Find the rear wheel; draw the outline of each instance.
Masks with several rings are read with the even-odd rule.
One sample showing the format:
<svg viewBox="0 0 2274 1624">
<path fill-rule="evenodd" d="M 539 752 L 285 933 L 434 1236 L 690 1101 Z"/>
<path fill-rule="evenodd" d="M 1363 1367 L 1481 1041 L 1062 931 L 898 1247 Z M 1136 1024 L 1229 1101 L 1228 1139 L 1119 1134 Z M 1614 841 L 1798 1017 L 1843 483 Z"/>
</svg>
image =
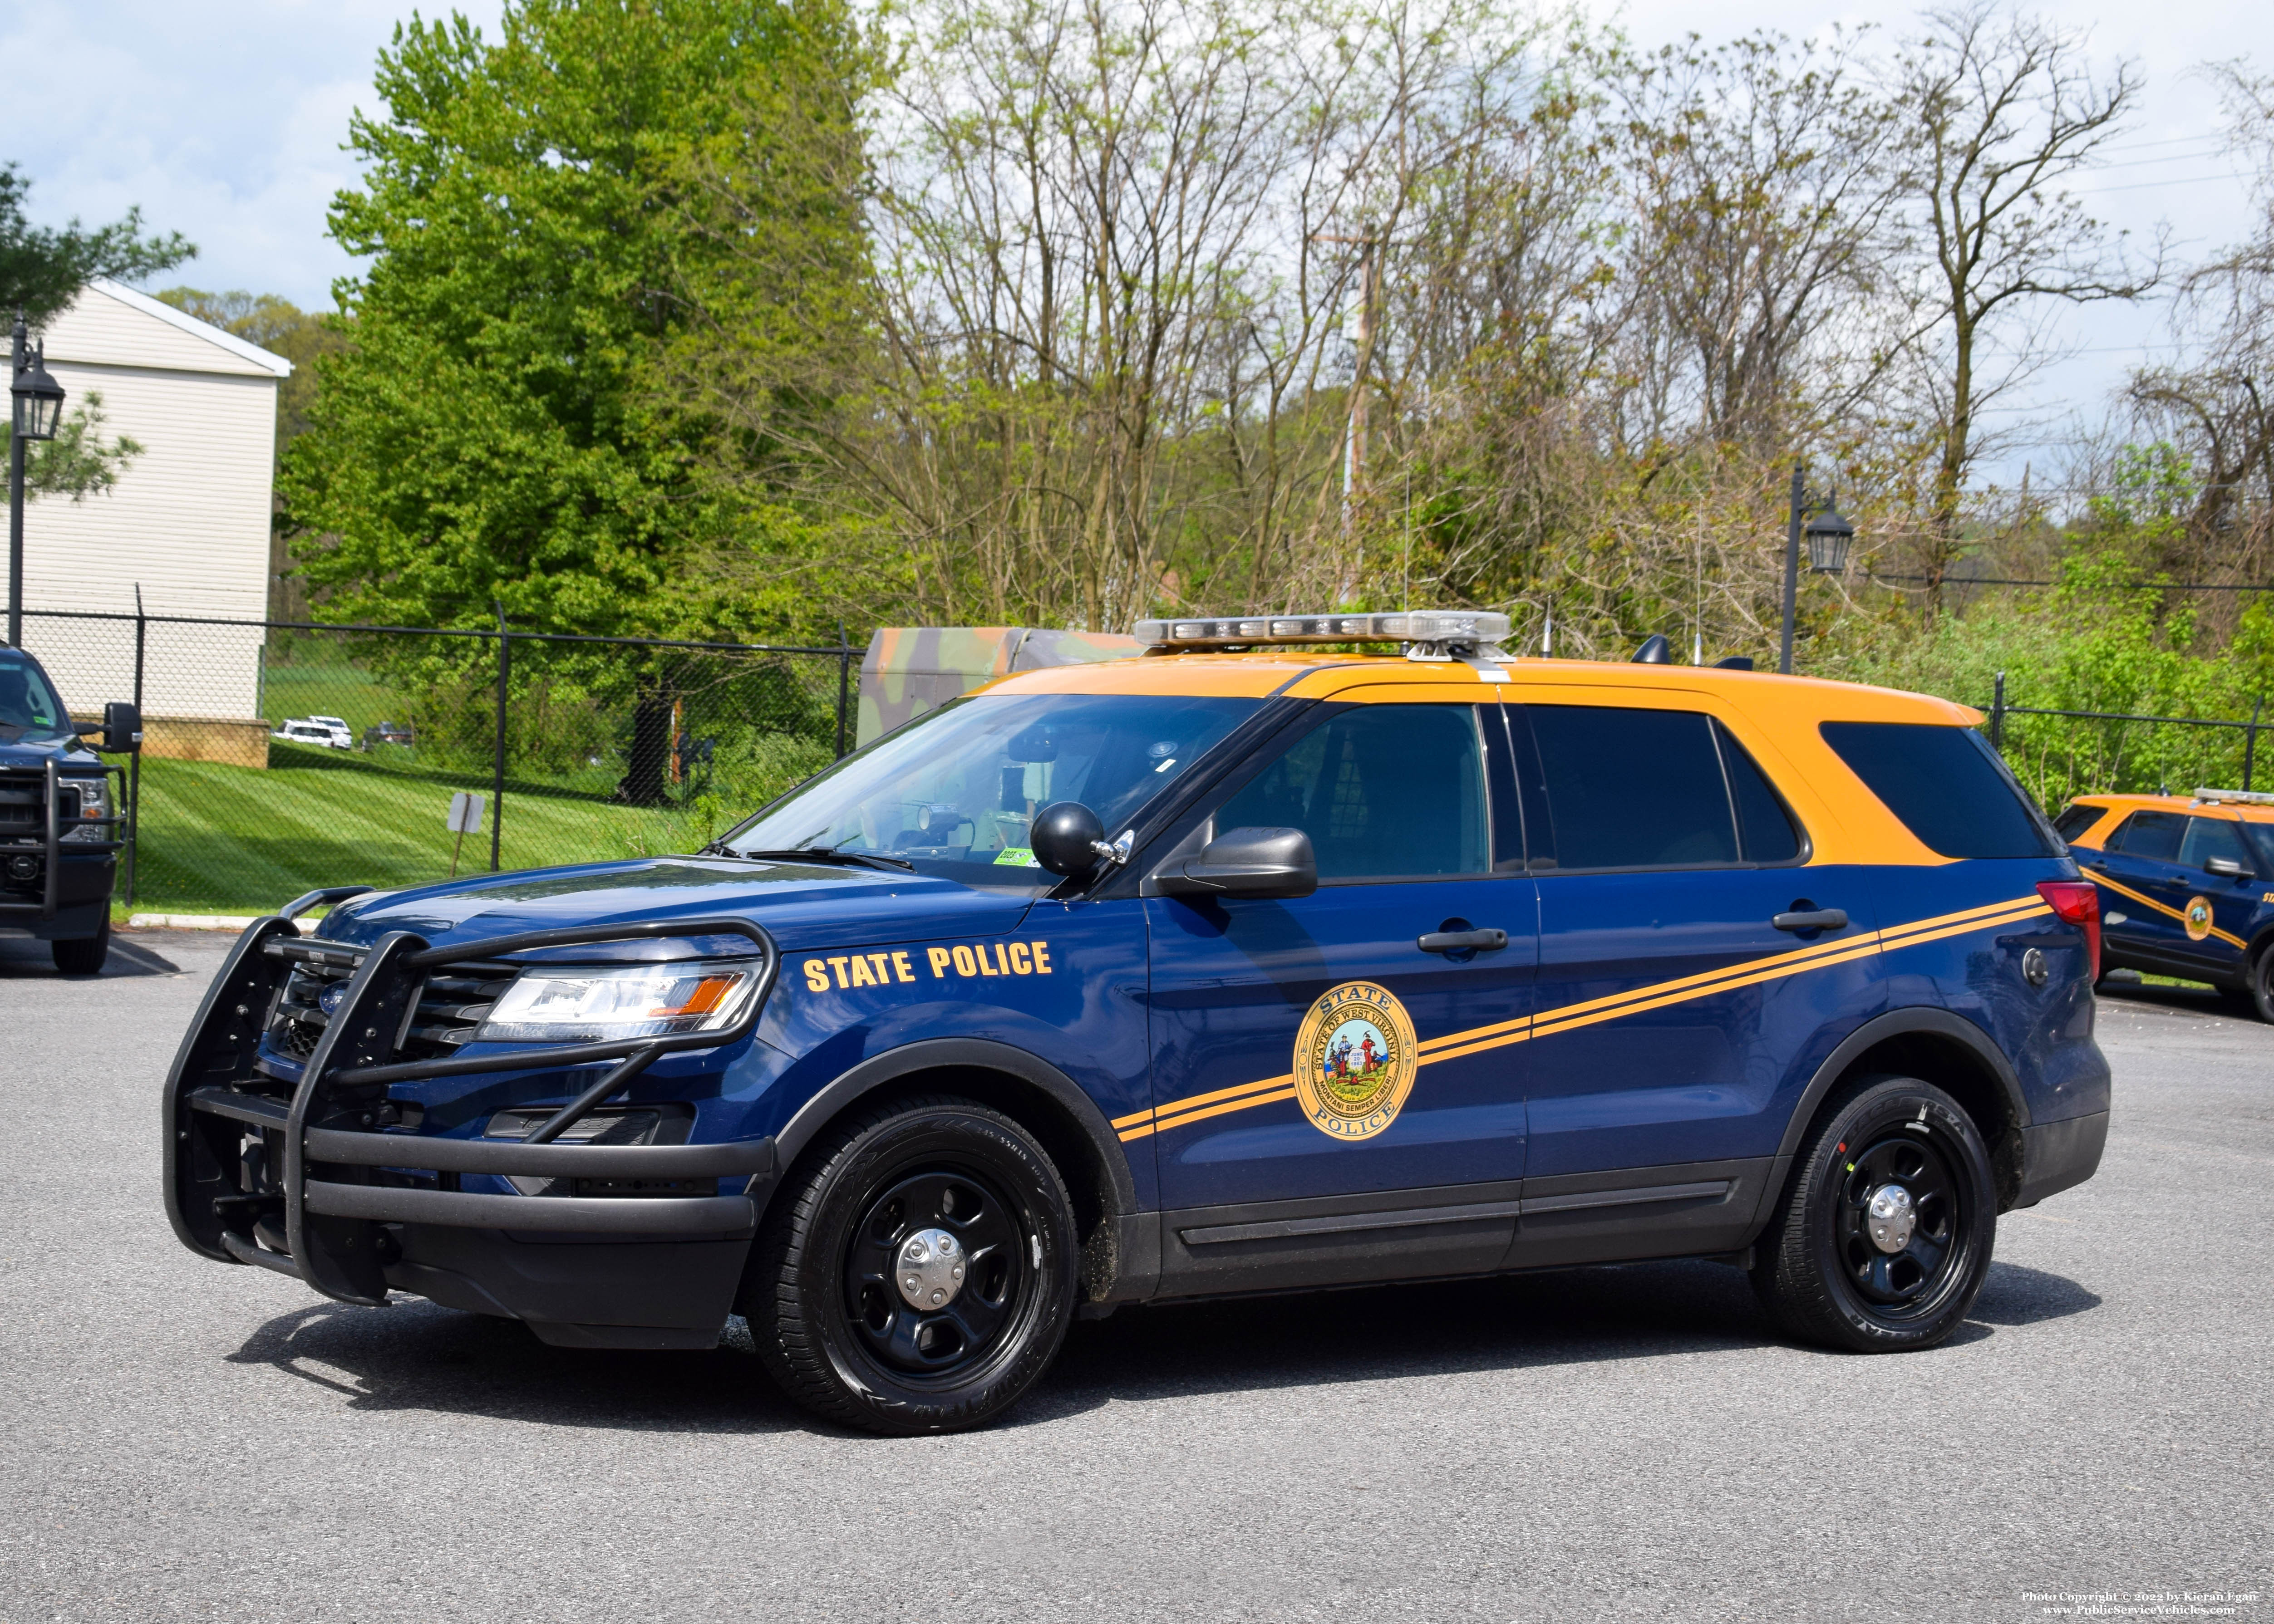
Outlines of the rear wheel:
<svg viewBox="0 0 2274 1624">
<path fill-rule="evenodd" d="M 802 1162 L 804 1172 L 779 1194 L 756 1249 L 743 1305 L 759 1355 L 788 1395 L 817 1415 L 876 1432 L 900 1434 L 948 1432 L 980 1425 L 1009 1408 L 1054 1358 L 1073 1314 L 1077 1254 L 1070 1201 L 1060 1177 L 1039 1146 L 1013 1120 L 967 1099 L 932 1096 L 878 1108 L 837 1127 Z"/>
<path fill-rule="evenodd" d="M 1931 1085 L 1907 1078 L 1864 1079 L 1833 1104 L 1803 1146 L 1778 1227 L 1767 1236 L 1752 1281 L 1765 1309 L 1780 1329 L 1801 1340 L 1860 1351 L 1897 1351 L 1931 1346 L 1947 1337 L 1967 1313 L 1984 1281 L 1994 1243 L 1996 1199 L 1990 1159 L 1976 1125 L 1954 1099 Z"/>
<path fill-rule="evenodd" d="M 51 943 L 51 954 L 58 971 L 69 974 L 90 974 L 99 973 L 106 962 L 110 943 L 110 925 L 107 919 L 98 934 L 93 937 L 72 940 L 57 940 Z"/>
</svg>

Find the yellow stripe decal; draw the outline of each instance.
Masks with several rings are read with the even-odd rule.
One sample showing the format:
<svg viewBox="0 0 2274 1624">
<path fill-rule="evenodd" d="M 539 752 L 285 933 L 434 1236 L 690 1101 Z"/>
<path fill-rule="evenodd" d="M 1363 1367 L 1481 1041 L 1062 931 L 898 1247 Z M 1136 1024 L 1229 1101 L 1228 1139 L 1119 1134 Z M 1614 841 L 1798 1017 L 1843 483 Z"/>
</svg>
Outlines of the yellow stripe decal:
<svg viewBox="0 0 2274 1624">
<path fill-rule="evenodd" d="M 2088 873 L 2088 877 L 2096 884 L 2155 910 L 2185 924 L 2187 920 L 2184 912 L 2097 874 Z M 2244 940 L 2214 927 L 2208 932 L 2210 936 L 2240 949 L 2248 946 Z"/>
<path fill-rule="evenodd" d="M 1422 1041 L 1417 1045 L 1417 1064 L 1423 1066 L 1659 1009 L 1871 956 L 2050 914 L 2053 912 L 2039 895 L 2033 894 L 1729 966 Z M 1188 1097 L 1113 1120 L 1112 1125 L 1125 1143 L 1210 1117 L 1296 1097 L 1291 1077 L 1284 1073 Z"/>
</svg>

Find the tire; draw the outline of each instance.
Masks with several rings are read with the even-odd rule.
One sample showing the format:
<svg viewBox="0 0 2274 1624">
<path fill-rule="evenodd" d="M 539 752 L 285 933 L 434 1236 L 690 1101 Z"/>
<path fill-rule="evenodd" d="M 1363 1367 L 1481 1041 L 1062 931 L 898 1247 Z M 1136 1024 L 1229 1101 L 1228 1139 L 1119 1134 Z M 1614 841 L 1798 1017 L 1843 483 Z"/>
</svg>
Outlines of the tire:
<svg viewBox="0 0 2274 1624">
<path fill-rule="evenodd" d="M 98 934 L 89 938 L 54 941 L 50 944 L 52 958 L 59 972 L 68 974 L 95 974 L 104 967 L 110 944 L 111 934 L 109 922 L 106 920 Z"/>
<path fill-rule="evenodd" d="M 1020 1398 L 1055 1358 L 1073 1315 L 1077 1283 L 1077 1244 L 1070 1200 L 1062 1179 L 1041 1147 L 1012 1119 L 968 1099 L 927 1095 L 859 1112 L 812 1147 L 776 1199 L 754 1248 L 742 1305 L 761 1358 L 787 1396 L 818 1417 L 873 1432 L 903 1435 L 963 1431 L 990 1422 Z M 960 1254 L 941 1248 L 914 1267 L 906 1261 L 912 1240 L 945 1234 L 957 1239 Z M 917 1282 L 915 1301 L 901 1286 Z"/>
<path fill-rule="evenodd" d="M 2247 995 L 2259 1019 L 2274 1024 L 2274 943 L 2269 943 L 2260 948 L 2249 962 L 2248 972 Z"/>
<path fill-rule="evenodd" d="M 1985 1278 L 1995 1241 L 1996 1192 L 1988 1152 L 1976 1124 L 1951 1096 L 1929 1084 L 1907 1077 L 1863 1078 L 1834 1098 L 1803 1145 L 1777 1222 L 1764 1237 L 1751 1281 L 1772 1323 L 1790 1337 L 1824 1346 L 1864 1352 L 1891 1352 L 1928 1348 L 1946 1339 L 1964 1319 Z M 1874 1239 L 1869 1199 L 1893 1184 L 1904 1190 L 1912 1216 L 1907 1229 L 1898 1209 Z M 1905 1241 L 1891 1252 L 1885 1242 Z"/>
</svg>

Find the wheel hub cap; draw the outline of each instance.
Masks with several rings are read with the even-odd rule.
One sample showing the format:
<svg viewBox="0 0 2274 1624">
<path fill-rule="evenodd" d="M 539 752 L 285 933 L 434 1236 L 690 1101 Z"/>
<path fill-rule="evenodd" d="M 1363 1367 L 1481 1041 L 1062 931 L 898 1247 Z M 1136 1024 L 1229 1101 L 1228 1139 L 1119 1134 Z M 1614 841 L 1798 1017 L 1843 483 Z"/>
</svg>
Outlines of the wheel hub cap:
<svg viewBox="0 0 2274 1624">
<path fill-rule="evenodd" d="M 903 1299 L 912 1307 L 934 1310 L 953 1302 L 962 1288 L 967 1274 L 967 1255 L 954 1237 L 943 1229 L 930 1227 L 910 1235 L 902 1244 L 896 1259 L 895 1282 Z"/>
<path fill-rule="evenodd" d="M 1873 1244 L 1881 1252 L 1890 1255 L 1901 1252 L 1909 1244 L 1917 1215 L 1909 1190 L 1896 1183 L 1882 1184 L 1871 1196 L 1866 1206 L 1867 1229 Z"/>
</svg>

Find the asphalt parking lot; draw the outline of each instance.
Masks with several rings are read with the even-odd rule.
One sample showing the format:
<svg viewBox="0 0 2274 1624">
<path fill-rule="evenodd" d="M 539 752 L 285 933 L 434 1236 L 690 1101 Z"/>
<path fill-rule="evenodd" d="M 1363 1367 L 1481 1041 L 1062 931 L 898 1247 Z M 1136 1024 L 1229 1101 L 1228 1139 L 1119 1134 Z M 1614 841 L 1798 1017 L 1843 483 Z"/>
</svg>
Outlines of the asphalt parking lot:
<svg viewBox="0 0 2274 1624">
<path fill-rule="evenodd" d="M 0 1620 L 764 1618 L 769 1620 L 2016 1619 L 2048 1616 L 2044 1596 L 2088 1595 L 2140 1617 L 2143 1595 L 2243 1594 L 2229 1617 L 2273 1618 L 2274 1031 L 2189 993 L 2142 990 L 2103 1002 L 2101 1033 L 2120 1089 L 2108 1155 L 2095 1182 L 2002 1222 L 1991 1282 L 1959 1337 L 1927 1354 L 1875 1358 L 1802 1350 L 1773 1339 L 1734 1269 L 1683 1263 L 1141 1312 L 1077 1327 L 1059 1366 L 1005 1425 L 950 1440 L 882 1440 L 817 1426 L 772 1393 L 745 1342 L 698 1356 L 554 1350 L 518 1327 L 402 1298 L 383 1312 L 327 1304 L 287 1279 L 200 1261 L 174 1242 L 158 1205 L 157 1086 L 225 936 L 124 936 L 101 980 L 56 977 L 39 945 L 0 940 L 0 1101 L 12 1144 L 0 1181 Z"/>
</svg>

